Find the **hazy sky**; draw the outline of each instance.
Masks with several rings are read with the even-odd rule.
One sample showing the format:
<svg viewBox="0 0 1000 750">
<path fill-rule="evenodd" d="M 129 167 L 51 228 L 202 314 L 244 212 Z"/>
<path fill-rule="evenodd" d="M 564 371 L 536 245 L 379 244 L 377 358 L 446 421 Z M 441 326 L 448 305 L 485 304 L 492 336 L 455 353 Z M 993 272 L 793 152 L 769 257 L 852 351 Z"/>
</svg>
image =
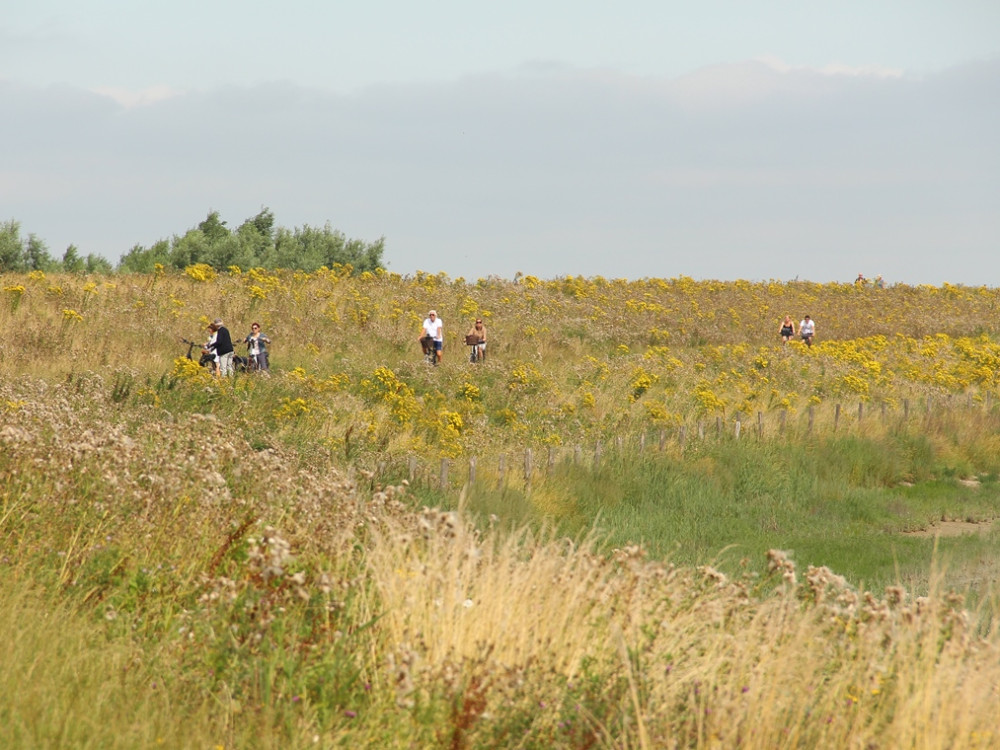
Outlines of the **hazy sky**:
<svg viewBox="0 0 1000 750">
<path fill-rule="evenodd" d="M 589 2 L 403 2 L 398 0 L 160 1 L 0 0 L 0 220 L 15 219 L 60 257 L 68 244 L 116 260 L 131 247 L 183 233 L 216 209 L 233 228 L 266 205 L 283 227 L 330 224 L 350 237 L 387 240 L 385 259 L 394 272 L 441 271 L 471 279 L 489 275 L 648 277 L 850 280 L 859 272 L 908 283 L 1000 284 L 1000 3 L 995 0 L 773 1 L 718 0 Z"/>
</svg>

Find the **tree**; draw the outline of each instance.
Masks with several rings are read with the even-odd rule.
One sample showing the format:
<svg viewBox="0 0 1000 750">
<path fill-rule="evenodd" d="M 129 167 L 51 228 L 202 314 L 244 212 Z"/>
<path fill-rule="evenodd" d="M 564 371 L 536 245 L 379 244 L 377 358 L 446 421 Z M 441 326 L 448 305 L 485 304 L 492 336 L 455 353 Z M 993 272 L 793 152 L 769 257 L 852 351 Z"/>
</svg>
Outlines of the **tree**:
<svg viewBox="0 0 1000 750">
<path fill-rule="evenodd" d="M 195 264 L 208 262 L 210 245 L 207 237 L 201 229 L 191 229 L 181 237 L 174 236 L 170 253 L 170 265 L 179 270 Z"/>
<path fill-rule="evenodd" d="M 292 269 L 312 272 L 323 266 L 350 265 L 356 273 L 383 268 L 384 237 L 372 242 L 354 239 L 348 240 L 342 232 L 334 230 L 328 221 L 321 229 L 307 225 L 293 230 L 276 226 L 274 214 L 266 206 L 256 215 L 247 219 L 234 231 L 229 230 L 217 211 L 211 211 L 197 226 L 180 235 L 174 235 L 169 243 L 161 242 L 148 250 L 137 244 L 119 260 L 119 271 L 150 273 L 157 262 L 181 270 L 190 265 L 205 263 L 221 272 L 234 265 L 243 268 L 259 267 Z"/>
<path fill-rule="evenodd" d="M 71 244 L 67 247 L 62 259 L 62 269 L 67 272 L 72 273 L 82 273 L 86 267 L 84 259 L 80 257 L 77 247 Z"/>
<path fill-rule="evenodd" d="M 220 271 L 234 265 L 241 267 L 252 267 L 258 265 L 252 243 L 244 244 L 243 239 L 238 233 L 228 236 L 225 240 L 210 244 L 204 261 Z"/>
<path fill-rule="evenodd" d="M 236 232 L 241 232 L 245 229 L 251 228 L 260 236 L 267 239 L 269 243 L 273 241 L 275 217 L 269 208 L 263 207 L 261 211 L 255 216 L 246 220 Z"/>
<path fill-rule="evenodd" d="M 165 240 L 160 240 L 151 247 L 147 249 L 138 244 L 134 245 L 119 261 L 118 270 L 122 272 L 135 273 L 152 273 L 157 263 L 167 267 L 170 263 L 170 244 Z"/>
<path fill-rule="evenodd" d="M 333 230 L 329 222 L 321 229 L 305 225 L 292 231 L 279 228 L 275 242 L 275 251 L 269 259 L 274 267 L 291 268 L 312 272 L 323 266 L 331 267 L 337 264 L 345 265 L 350 264 L 356 273 L 375 270 L 382 267 L 382 254 L 384 250 L 384 237 L 373 243 L 366 243 L 361 240 L 347 240 L 343 233 Z"/>
<path fill-rule="evenodd" d="M 310 241 L 311 237 L 309 228 L 305 226 L 304 231 L 299 229 L 291 230 L 284 228 L 279 228 L 276 235 L 273 253 L 266 258 L 265 266 L 279 268 L 294 268 L 309 272 L 315 271 L 324 264 L 322 249 L 315 243 Z"/>
<path fill-rule="evenodd" d="M 237 242 L 238 246 L 230 257 L 226 265 L 234 265 L 244 268 L 263 266 L 267 265 L 265 260 L 272 252 L 274 244 L 274 216 L 269 209 L 263 208 L 261 212 L 243 222 L 233 235 Z"/>
<path fill-rule="evenodd" d="M 25 270 L 25 261 L 24 246 L 20 236 L 20 226 L 18 222 L 11 220 L 0 225 L 0 272 L 17 272 Z"/>
<path fill-rule="evenodd" d="M 37 271 L 46 271 L 51 269 L 53 265 L 53 261 L 45 243 L 36 234 L 30 233 L 28 239 L 27 246 L 25 250 L 25 262 L 28 270 Z"/>
<path fill-rule="evenodd" d="M 221 220 L 218 211 L 211 211 L 206 218 L 197 227 L 204 235 L 210 245 L 228 238 L 230 233 L 226 226 L 226 222 Z"/>
<path fill-rule="evenodd" d="M 381 237 L 376 242 L 368 243 L 358 240 L 351 240 L 346 243 L 341 254 L 346 259 L 338 262 L 349 263 L 354 269 L 355 274 L 367 271 L 371 272 L 384 267 L 382 263 L 382 257 L 384 250 L 385 238 Z"/>
<path fill-rule="evenodd" d="M 90 252 L 85 259 L 87 273 L 109 274 L 113 272 L 113 267 L 110 261 L 103 257 Z"/>
</svg>

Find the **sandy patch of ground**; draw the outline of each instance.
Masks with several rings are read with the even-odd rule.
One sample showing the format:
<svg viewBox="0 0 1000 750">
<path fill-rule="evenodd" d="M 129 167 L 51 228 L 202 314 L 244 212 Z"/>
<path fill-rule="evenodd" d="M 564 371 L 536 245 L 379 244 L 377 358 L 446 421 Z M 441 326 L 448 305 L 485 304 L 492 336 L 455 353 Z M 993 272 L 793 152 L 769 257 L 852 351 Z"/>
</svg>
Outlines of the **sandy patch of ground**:
<svg viewBox="0 0 1000 750">
<path fill-rule="evenodd" d="M 912 531 L 902 532 L 907 535 L 926 537 L 932 537 L 939 536 L 944 537 L 959 536 L 964 534 L 985 533 L 992 528 L 994 521 L 990 520 L 981 522 L 949 520 L 936 522 L 928 528 Z"/>
<path fill-rule="evenodd" d="M 995 521 L 991 520 L 977 521 L 955 520 L 936 521 L 929 528 L 903 532 L 907 535 L 925 537 L 951 537 L 977 533 L 982 534 L 991 530 Z M 972 488 L 977 488 L 981 485 L 977 477 L 957 479 L 957 482 L 961 485 Z M 901 482 L 901 486 L 914 486 L 910 482 Z"/>
</svg>

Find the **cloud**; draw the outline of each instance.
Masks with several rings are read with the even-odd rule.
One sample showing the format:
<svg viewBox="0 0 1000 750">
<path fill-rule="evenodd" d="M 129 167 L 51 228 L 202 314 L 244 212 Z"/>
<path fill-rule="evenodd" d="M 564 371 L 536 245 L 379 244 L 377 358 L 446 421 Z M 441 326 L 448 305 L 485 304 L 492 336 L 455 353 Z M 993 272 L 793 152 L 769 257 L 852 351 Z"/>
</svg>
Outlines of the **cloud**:
<svg viewBox="0 0 1000 750">
<path fill-rule="evenodd" d="M 871 65 L 859 66 L 852 66 L 835 62 L 820 67 L 810 66 L 793 66 L 786 63 L 776 56 L 765 55 L 755 58 L 755 60 L 780 73 L 787 73 L 799 71 L 818 73 L 823 75 L 883 78 L 901 78 L 904 74 L 904 69 L 900 68 Z"/>
<path fill-rule="evenodd" d="M 94 93 L 110 98 L 126 109 L 142 106 L 148 106 L 172 98 L 183 95 L 183 90 L 164 85 L 160 85 L 141 89 L 129 89 L 122 87 L 105 86 L 91 89 Z"/>
<path fill-rule="evenodd" d="M 90 92 L 68 88 L 33 89 L 0 84 L 6 115 L 0 122 L 0 139 L 11 148 L 0 169 L 0 199 L 8 213 L 60 251 L 71 242 L 115 260 L 136 242 L 147 245 L 193 226 L 214 208 L 233 226 L 268 205 L 282 226 L 331 223 L 351 237 L 388 239 L 386 257 L 395 271 L 442 270 L 471 278 L 520 270 L 538 275 L 675 276 L 730 278 L 852 278 L 860 268 L 896 281 L 1000 283 L 995 251 L 1000 235 L 995 203 L 1000 191 L 1000 95 L 1000 63 L 975 64 L 920 79 L 879 75 L 845 75 L 748 61 L 669 79 L 547 65 L 438 84 L 373 86 L 347 96 L 285 83 L 195 91 Z"/>
</svg>

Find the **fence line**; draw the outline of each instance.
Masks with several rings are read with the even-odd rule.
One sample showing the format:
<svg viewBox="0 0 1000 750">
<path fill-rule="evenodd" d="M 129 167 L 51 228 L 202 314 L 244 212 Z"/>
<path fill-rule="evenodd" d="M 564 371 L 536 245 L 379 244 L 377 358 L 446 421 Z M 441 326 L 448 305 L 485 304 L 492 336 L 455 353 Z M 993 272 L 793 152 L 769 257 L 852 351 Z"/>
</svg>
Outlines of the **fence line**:
<svg viewBox="0 0 1000 750">
<path fill-rule="evenodd" d="M 912 411 L 909 399 L 901 400 L 901 415 L 895 423 L 891 423 L 892 414 L 889 403 L 880 402 L 877 419 L 871 419 L 874 409 L 866 410 L 864 401 L 859 401 L 853 415 L 838 402 L 833 404 L 832 417 L 824 420 L 811 403 L 797 420 L 786 408 L 772 412 L 776 419 L 768 420 L 765 412 L 757 410 L 751 421 L 750 416 L 738 412 L 732 416 L 731 429 L 723 430 L 723 417 L 716 415 L 714 435 L 706 429 L 706 420 L 698 420 L 694 426 L 698 444 L 712 438 L 716 440 L 788 439 L 798 433 L 807 437 L 816 437 L 826 428 L 832 433 L 848 434 L 849 430 L 867 431 L 878 428 L 889 429 L 911 426 L 930 427 L 933 422 L 966 411 L 977 410 L 986 415 L 993 414 L 993 401 L 987 392 L 979 403 L 973 401 L 971 393 L 963 402 L 948 396 L 946 403 L 927 397 L 924 402 L 923 414 Z M 579 467 L 585 466 L 583 445 L 576 444 L 566 448 L 548 447 L 544 464 L 540 467 L 531 447 L 525 448 L 522 455 L 523 471 L 520 478 L 529 490 L 533 477 L 551 475 L 560 459 Z M 406 474 L 411 484 L 422 481 L 440 488 L 449 488 L 454 467 L 452 459 L 440 458 L 435 476 L 433 461 L 422 460 L 414 454 L 406 457 Z M 663 454 L 669 449 L 681 454 L 693 444 L 694 438 L 688 435 L 688 424 L 681 424 L 672 430 L 659 428 L 655 451 Z M 612 454 L 618 457 L 649 454 L 647 430 L 638 434 L 634 442 L 626 443 L 624 436 L 616 436 L 611 443 Z M 480 470 L 485 464 L 482 456 L 469 456 L 462 484 L 475 484 L 480 481 Z M 509 458 L 517 458 L 503 452 L 495 458 L 497 489 L 503 489 L 508 483 Z M 599 439 L 594 444 L 589 468 L 598 469 L 607 457 L 604 441 Z M 389 471 L 389 462 L 381 458 L 376 471 L 381 478 Z M 753 427 L 744 427 L 745 422 Z"/>
</svg>

